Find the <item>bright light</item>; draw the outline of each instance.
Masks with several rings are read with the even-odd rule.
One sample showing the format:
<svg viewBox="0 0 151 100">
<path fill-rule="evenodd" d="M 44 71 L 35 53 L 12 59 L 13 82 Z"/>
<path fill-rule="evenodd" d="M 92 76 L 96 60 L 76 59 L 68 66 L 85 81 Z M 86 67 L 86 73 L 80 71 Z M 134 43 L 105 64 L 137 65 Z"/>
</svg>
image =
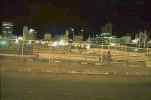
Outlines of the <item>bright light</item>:
<svg viewBox="0 0 151 100">
<path fill-rule="evenodd" d="M 138 48 L 135 48 L 134 51 L 137 52 L 138 50 Z"/>
<path fill-rule="evenodd" d="M 23 37 L 18 37 L 18 40 L 23 40 Z"/>
<path fill-rule="evenodd" d="M 68 45 L 70 43 L 66 42 L 65 41 L 65 45 Z"/>
<path fill-rule="evenodd" d="M 87 44 L 86 49 L 90 49 L 90 44 Z"/>
<path fill-rule="evenodd" d="M 1 46 L 2 45 L 6 45 L 7 43 L 7 42 L 3 40 L 4 41 L 0 41 Z"/>
<path fill-rule="evenodd" d="M 82 32 L 84 32 L 84 29 L 79 30 Z"/>
<path fill-rule="evenodd" d="M 45 41 L 41 41 L 41 43 L 43 46 L 46 42 Z"/>
<path fill-rule="evenodd" d="M 58 46 L 58 42 L 55 42 L 51 45 L 55 47 Z"/>
<path fill-rule="evenodd" d="M 111 46 L 115 46 L 117 44 L 113 43 L 110 43 Z"/>
<path fill-rule="evenodd" d="M 6 26 L 5 28 L 10 29 L 11 27 L 10 26 Z"/>
<path fill-rule="evenodd" d="M 35 30 L 31 28 L 32 29 L 29 29 L 30 34 L 31 33 L 35 31 Z"/>
<path fill-rule="evenodd" d="M 109 37 L 111 39 L 114 37 Z"/>
<path fill-rule="evenodd" d="M 79 45 L 75 44 L 73 45 L 76 47 Z"/>
<path fill-rule="evenodd" d="M 29 39 L 28 44 L 31 45 L 32 43 L 31 39 L 30 41 Z"/>
<path fill-rule="evenodd" d="M 68 42 L 62 39 L 62 41 L 61 39 L 58 43 L 58 45 L 63 46 L 69 45 L 68 44 Z"/>
<path fill-rule="evenodd" d="M 19 42 L 19 41 L 16 37 L 15 43 L 18 44 Z"/>
<path fill-rule="evenodd" d="M 59 43 L 59 45 L 63 45 L 62 46 L 65 44 L 64 40 L 60 40 Z"/>
<path fill-rule="evenodd" d="M 138 43 L 139 41 L 138 37 L 137 39 L 132 40 L 133 43 Z"/>
<path fill-rule="evenodd" d="M 147 42 L 149 43 L 147 44 L 151 44 L 151 40 Z"/>
<path fill-rule="evenodd" d="M 71 28 L 72 33 L 74 30 L 74 28 Z"/>
<path fill-rule="evenodd" d="M 76 47 L 80 47 L 80 44 L 77 43 L 73 45 Z"/>
<path fill-rule="evenodd" d="M 38 40 L 36 40 L 35 43 L 38 44 L 41 42 Z"/>
<path fill-rule="evenodd" d="M 3 21 L 2 26 L 12 26 L 14 25 L 10 22 L 4 22 Z"/>
</svg>

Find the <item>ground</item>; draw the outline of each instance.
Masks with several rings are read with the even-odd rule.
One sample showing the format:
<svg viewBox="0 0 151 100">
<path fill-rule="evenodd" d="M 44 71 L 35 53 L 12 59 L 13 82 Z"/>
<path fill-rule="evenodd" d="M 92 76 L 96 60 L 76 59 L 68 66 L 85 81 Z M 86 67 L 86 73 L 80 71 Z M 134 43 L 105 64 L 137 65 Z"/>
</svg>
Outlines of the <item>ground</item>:
<svg viewBox="0 0 151 100">
<path fill-rule="evenodd" d="M 1 100 L 151 100 L 151 94 L 150 96 L 151 90 L 151 79 L 146 77 L 118 77 L 90 75 L 77 75 L 59 74 L 39 73 L 29 73 L 9 72 L 5 72 L 1 73 Z"/>
<path fill-rule="evenodd" d="M 65 61 L 53 63 L 48 64 L 48 61 L 44 61 L 38 62 L 31 59 L 16 58 L 8 57 L 1 57 L 0 64 L 0 76 L 1 90 L 0 92 L 1 96 L 1 100 L 151 100 L 151 68 L 141 67 L 140 64 L 136 64 L 135 67 L 125 65 L 125 63 L 119 63 L 113 64 L 113 63 L 106 65 L 95 65 L 89 64 L 83 65 L 78 62 L 71 62 Z M 103 74 L 100 72 L 113 72 L 108 74 Z"/>
</svg>

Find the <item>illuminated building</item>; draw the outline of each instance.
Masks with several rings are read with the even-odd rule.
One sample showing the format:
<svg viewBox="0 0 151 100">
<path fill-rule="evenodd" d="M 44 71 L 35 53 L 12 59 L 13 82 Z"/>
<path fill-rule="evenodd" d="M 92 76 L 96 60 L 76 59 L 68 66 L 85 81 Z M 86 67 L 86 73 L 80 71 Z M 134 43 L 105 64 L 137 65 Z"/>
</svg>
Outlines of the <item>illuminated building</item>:
<svg viewBox="0 0 151 100">
<path fill-rule="evenodd" d="M 2 37 L 5 38 L 12 38 L 13 36 L 14 27 L 13 23 L 9 22 L 2 22 L 1 27 L 2 25 Z"/>
<path fill-rule="evenodd" d="M 67 30 L 65 30 L 64 39 L 67 43 L 69 40 L 69 31 Z"/>
<path fill-rule="evenodd" d="M 36 30 L 32 29 L 33 28 L 28 29 L 28 26 L 24 26 L 23 29 L 23 38 L 26 40 L 35 40 L 36 36 Z"/>
<path fill-rule="evenodd" d="M 101 27 L 101 32 L 104 33 L 112 33 L 112 23 L 108 22 L 110 23 L 108 23 Z"/>
<path fill-rule="evenodd" d="M 53 40 L 52 39 L 52 35 L 49 33 L 45 33 L 44 36 L 44 40 L 49 41 Z"/>
</svg>

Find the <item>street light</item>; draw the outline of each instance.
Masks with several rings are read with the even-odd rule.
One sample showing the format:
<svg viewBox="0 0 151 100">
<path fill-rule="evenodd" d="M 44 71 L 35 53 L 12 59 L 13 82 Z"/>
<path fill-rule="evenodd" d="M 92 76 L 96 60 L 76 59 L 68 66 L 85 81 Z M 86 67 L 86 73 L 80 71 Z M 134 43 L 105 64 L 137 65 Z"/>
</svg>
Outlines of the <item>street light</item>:
<svg viewBox="0 0 151 100">
<path fill-rule="evenodd" d="M 71 28 L 71 29 L 73 36 L 73 41 L 74 39 L 75 35 L 74 37 L 75 34 L 74 33 L 74 28 Z"/>
<path fill-rule="evenodd" d="M 24 53 L 24 41 L 23 37 L 19 37 L 16 39 L 16 43 L 22 42 L 21 43 L 21 54 L 23 57 Z"/>
</svg>

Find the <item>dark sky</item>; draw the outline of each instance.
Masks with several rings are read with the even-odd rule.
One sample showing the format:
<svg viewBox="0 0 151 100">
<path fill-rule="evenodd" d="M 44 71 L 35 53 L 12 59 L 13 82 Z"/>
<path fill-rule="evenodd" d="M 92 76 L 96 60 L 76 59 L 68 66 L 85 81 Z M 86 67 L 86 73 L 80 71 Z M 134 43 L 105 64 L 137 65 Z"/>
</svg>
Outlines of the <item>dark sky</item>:
<svg viewBox="0 0 151 100">
<path fill-rule="evenodd" d="M 33 23 L 37 24 L 58 23 L 84 23 L 84 22 L 91 26 L 98 27 L 109 21 L 113 23 L 115 27 L 114 28 L 116 32 L 118 30 L 116 29 L 130 31 L 138 29 L 144 27 L 144 25 L 149 24 L 150 24 L 151 19 L 150 14 L 148 10 L 149 9 L 151 8 L 149 4 L 150 4 L 148 1 L 147 5 L 148 3 L 147 7 L 144 0 L 0 0 L 0 8 L 1 6 L 0 13 L 0 20 L 10 20 L 15 22 L 16 23 Z"/>
</svg>

